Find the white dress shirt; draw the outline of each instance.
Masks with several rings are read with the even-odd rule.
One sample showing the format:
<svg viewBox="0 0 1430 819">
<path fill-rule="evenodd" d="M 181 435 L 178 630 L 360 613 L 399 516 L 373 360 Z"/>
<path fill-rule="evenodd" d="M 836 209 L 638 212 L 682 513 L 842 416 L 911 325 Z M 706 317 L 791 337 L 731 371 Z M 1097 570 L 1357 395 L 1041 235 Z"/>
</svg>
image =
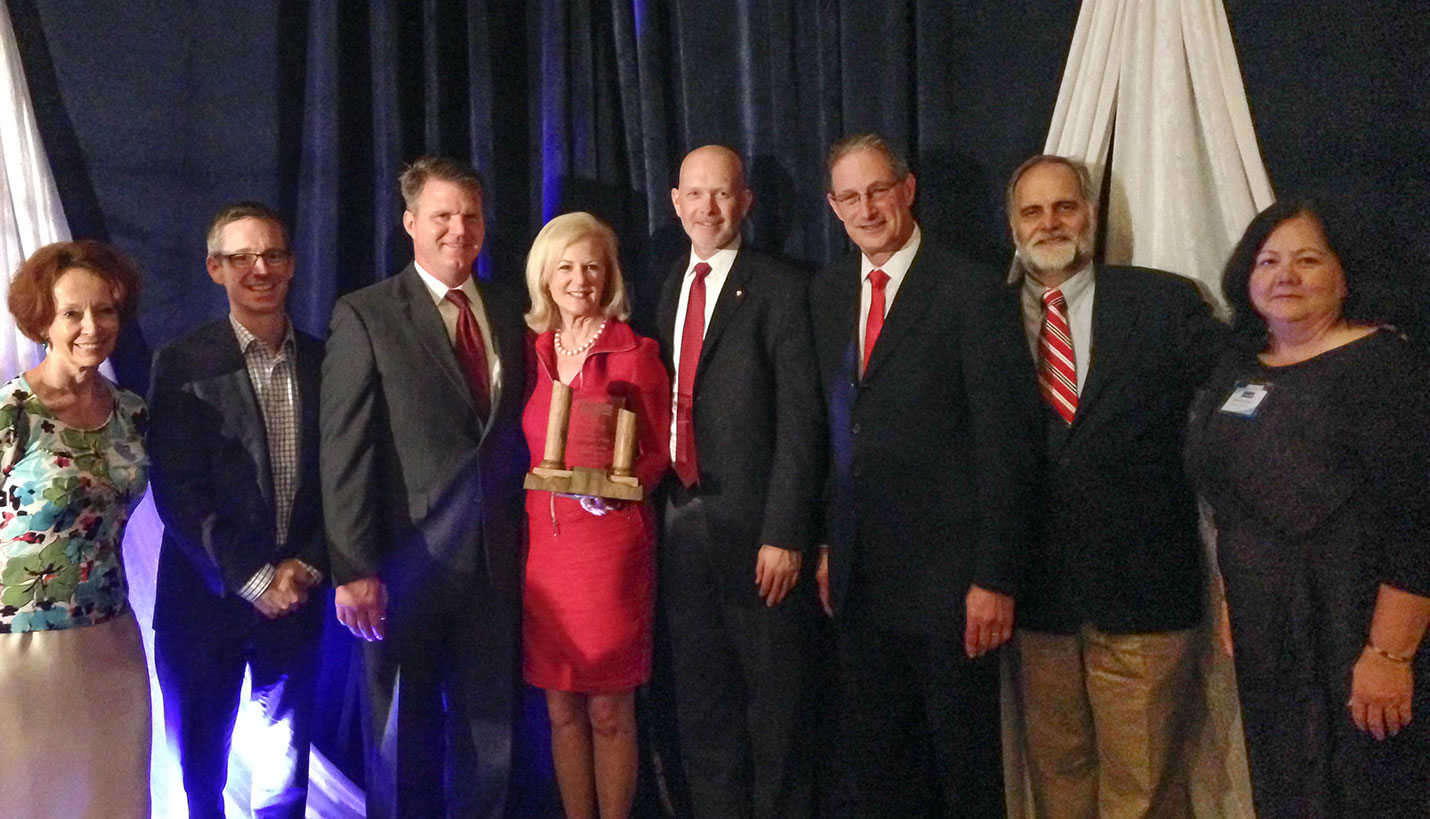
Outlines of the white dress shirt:
<svg viewBox="0 0 1430 819">
<path fill-rule="evenodd" d="M 860 369 L 861 375 L 864 365 L 862 352 L 865 348 L 865 337 L 868 316 L 872 299 L 872 285 L 868 275 L 875 269 L 881 269 L 889 278 L 885 285 L 884 317 L 891 309 L 900 286 L 921 244 L 921 231 L 916 222 L 908 240 L 882 265 L 874 265 L 867 256 L 861 254 L 861 291 L 858 333 Z"/>
<path fill-rule="evenodd" d="M 682 341 L 690 289 L 695 278 L 694 267 L 702 261 L 712 268 L 705 278 L 705 304 L 703 329 L 707 331 L 717 301 L 740 247 L 740 238 L 737 234 L 731 246 L 717 250 L 707 259 L 699 259 L 692 247 L 689 262 L 682 281 L 673 331 L 672 359 L 675 370 L 671 380 L 672 395 L 671 407 L 670 447 L 672 462 L 676 456 L 676 423 L 675 402 L 679 387 L 679 371 Z"/>
<path fill-rule="evenodd" d="M 1095 290 L 1095 271 L 1090 263 L 1058 286 L 1065 300 L 1076 368 L 1076 383 L 1079 396 L 1081 396 L 1092 358 L 1092 319 Z M 1040 361 L 1038 347 L 1046 310 L 1041 298 L 1048 289 L 1025 272 L 1021 292 L 1021 299 L 1024 327 L 1034 362 Z"/>
<path fill-rule="evenodd" d="M 500 397 L 502 369 L 484 307 L 484 303 L 472 277 L 469 276 L 458 288 L 466 295 L 469 301 L 481 335 L 487 360 L 490 390 L 490 406 L 496 408 Z M 449 341 L 455 346 L 458 309 L 457 305 L 446 298 L 449 287 L 423 269 L 421 265 L 414 262 L 414 267 L 431 294 L 443 322 Z"/>
</svg>

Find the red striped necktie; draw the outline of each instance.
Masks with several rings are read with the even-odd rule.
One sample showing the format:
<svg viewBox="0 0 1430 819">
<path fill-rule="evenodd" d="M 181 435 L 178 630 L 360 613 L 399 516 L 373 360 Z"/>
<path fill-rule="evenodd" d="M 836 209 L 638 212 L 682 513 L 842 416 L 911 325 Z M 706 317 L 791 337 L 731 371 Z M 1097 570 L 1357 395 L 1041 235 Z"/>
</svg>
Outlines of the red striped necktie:
<svg viewBox="0 0 1430 819">
<path fill-rule="evenodd" d="M 1046 310 L 1039 341 L 1039 361 L 1038 374 L 1040 391 L 1044 399 L 1068 424 L 1072 423 L 1076 412 L 1078 399 L 1076 364 L 1064 297 L 1058 288 L 1046 290 L 1042 297 Z"/>
</svg>

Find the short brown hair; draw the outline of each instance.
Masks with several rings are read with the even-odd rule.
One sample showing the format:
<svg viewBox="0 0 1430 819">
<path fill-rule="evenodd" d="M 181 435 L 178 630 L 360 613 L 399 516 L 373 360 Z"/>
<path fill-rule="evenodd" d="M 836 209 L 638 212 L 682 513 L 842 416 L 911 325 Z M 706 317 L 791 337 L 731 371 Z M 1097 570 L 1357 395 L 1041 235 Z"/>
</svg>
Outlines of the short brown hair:
<svg viewBox="0 0 1430 819">
<path fill-rule="evenodd" d="M 140 276 L 136 264 L 124 254 L 108 244 L 93 240 L 78 240 L 50 244 L 39 249 L 21 264 L 10 284 L 8 305 L 18 327 L 25 336 L 39 343 L 47 342 L 45 335 L 55 318 L 56 306 L 54 291 L 56 283 L 67 271 L 77 268 L 90 272 L 108 284 L 115 300 L 121 322 L 128 322 L 137 314 L 140 286 Z"/>
<path fill-rule="evenodd" d="M 835 142 L 830 148 L 826 158 L 826 189 L 832 189 L 832 171 L 834 166 L 847 155 L 863 150 L 875 152 L 884 157 L 899 182 L 903 180 L 910 174 L 910 169 L 906 156 L 890 144 L 882 135 L 872 132 L 866 132 L 846 136 Z"/>
<path fill-rule="evenodd" d="M 480 202 L 483 196 L 483 187 L 480 177 L 472 167 L 453 158 L 431 155 L 425 155 L 415 160 L 405 168 L 399 177 L 399 184 L 407 212 L 415 212 L 420 195 L 428 179 L 437 179 L 458 185 L 474 193 Z"/>
<path fill-rule="evenodd" d="M 289 241 L 288 229 L 281 216 L 271 208 L 261 202 L 253 201 L 243 201 L 224 206 L 219 210 L 211 222 L 206 239 L 207 252 L 211 256 L 218 254 L 222 250 L 221 243 L 222 230 L 227 225 L 240 220 L 251 218 L 269 222 L 277 226 L 283 234 L 285 243 Z"/>
</svg>

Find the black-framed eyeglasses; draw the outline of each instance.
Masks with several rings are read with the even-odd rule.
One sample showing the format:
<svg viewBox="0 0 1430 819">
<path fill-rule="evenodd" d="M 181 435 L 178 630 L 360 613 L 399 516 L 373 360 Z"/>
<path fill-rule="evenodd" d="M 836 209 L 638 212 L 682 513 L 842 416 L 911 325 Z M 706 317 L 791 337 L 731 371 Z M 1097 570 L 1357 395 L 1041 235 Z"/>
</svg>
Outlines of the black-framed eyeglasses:
<svg viewBox="0 0 1430 819">
<path fill-rule="evenodd" d="M 292 259 L 292 252 L 286 249 L 271 249 L 261 253 L 243 252 L 228 254 L 219 253 L 214 255 L 224 260 L 237 270 L 246 270 L 252 268 L 260 257 L 268 267 L 276 267 L 288 264 Z"/>
</svg>

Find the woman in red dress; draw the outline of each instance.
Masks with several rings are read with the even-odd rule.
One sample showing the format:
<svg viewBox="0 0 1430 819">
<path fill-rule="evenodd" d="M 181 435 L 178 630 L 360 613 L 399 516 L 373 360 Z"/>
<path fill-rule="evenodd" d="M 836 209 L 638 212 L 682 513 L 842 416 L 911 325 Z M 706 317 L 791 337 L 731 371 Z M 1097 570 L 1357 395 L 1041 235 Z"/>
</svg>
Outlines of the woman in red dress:
<svg viewBox="0 0 1430 819">
<path fill-rule="evenodd" d="M 634 689 L 650 678 L 654 592 L 654 525 L 649 503 L 618 502 L 591 496 L 568 496 L 533 490 L 526 493 L 530 543 L 524 597 L 523 638 L 525 680 L 546 691 L 557 780 L 567 817 L 626 817 L 631 811 L 638 765 Z M 532 306 L 525 319 L 535 333 L 536 378 L 522 421 L 534 467 L 542 458 L 553 384 L 558 379 L 573 389 L 565 458 L 567 466 L 608 467 L 611 463 L 616 412 L 623 407 L 637 414 L 638 447 L 632 470 L 647 491 L 655 486 L 668 466 L 670 386 L 655 341 L 637 336 L 622 320 L 630 314 L 612 230 L 591 214 L 577 212 L 553 218 L 537 236 L 527 259 L 526 278 Z"/>
</svg>

